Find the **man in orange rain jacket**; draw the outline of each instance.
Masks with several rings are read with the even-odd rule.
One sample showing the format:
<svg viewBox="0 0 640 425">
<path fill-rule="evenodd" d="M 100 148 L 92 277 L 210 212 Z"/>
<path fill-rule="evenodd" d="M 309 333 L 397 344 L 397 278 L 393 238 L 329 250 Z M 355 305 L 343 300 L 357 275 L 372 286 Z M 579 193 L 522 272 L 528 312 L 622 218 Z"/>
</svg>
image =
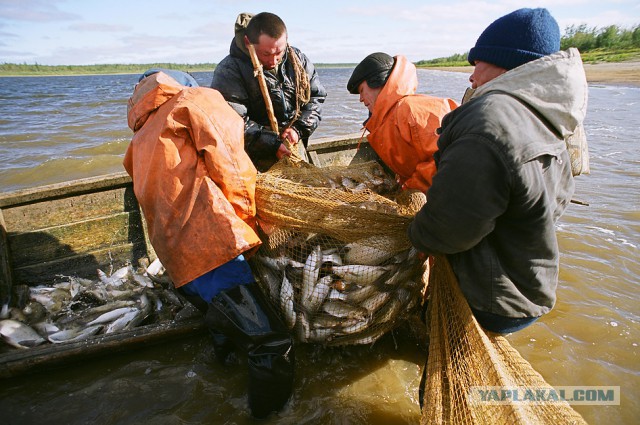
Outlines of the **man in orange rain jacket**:
<svg viewBox="0 0 640 425">
<path fill-rule="evenodd" d="M 393 58 L 385 53 L 378 52 L 369 55 L 355 67 L 346 87 L 351 94 L 360 94 L 360 100 L 369 110 L 369 118 L 364 124 L 369 133 L 367 137 L 370 144 L 384 163 L 394 172 L 403 188 L 426 192 L 430 187 L 436 168 L 433 156 L 437 149 L 438 136 L 436 131 L 439 127 L 443 116 L 459 105 L 452 99 L 416 94 L 418 82 L 416 68 L 405 57 L 400 55 Z"/>
<path fill-rule="evenodd" d="M 206 322 L 212 333 L 217 358 L 227 363 L 234 347 L 246 350 L 249 369 L 249 405 L 254 416 L 260 418 L 282 408 L 291 394 L 294 368 L 292 340 L 280 318 L 259 289 L 246 259 L 261 243 L 256 231 L 255 183 L 257 171 L 244 149 L 244 124 L 242 118 L 231 108 L 218 91 L 202 87 L 188 74 L 180 71 L 152 69 L 143 74 L 128 103 L 128 125 L 135 133 L 124 157 L 124 167 L 133 180 L 134 190 L 147 222 L 151 244 L 175 285 L 184 295 L 206 314 Z"/>
</svg>

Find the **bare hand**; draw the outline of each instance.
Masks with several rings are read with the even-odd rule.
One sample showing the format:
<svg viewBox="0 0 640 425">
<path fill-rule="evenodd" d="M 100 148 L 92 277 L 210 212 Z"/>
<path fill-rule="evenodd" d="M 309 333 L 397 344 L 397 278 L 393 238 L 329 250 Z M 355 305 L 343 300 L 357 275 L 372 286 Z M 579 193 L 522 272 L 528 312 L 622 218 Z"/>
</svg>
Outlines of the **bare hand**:
<svg viewBox="0 0 640 425">
<path fill-rule="evenodd" d="M 276 157 L 279 159 L 280 159 L 285 156 L 291 156 L 291 152 L 284 143 L 281 143 L 281 144 L 276 153 Z"/>
<path fill-rule="evenodd" d="M 299 141 L 299 136 L 297 132 L 293 128 L 289 127 L 290 128 L 285 129 L 279 137 L 283 140 L 288 140 L 291 144 L 293 146 L 297 145 Z"/>
</svg>

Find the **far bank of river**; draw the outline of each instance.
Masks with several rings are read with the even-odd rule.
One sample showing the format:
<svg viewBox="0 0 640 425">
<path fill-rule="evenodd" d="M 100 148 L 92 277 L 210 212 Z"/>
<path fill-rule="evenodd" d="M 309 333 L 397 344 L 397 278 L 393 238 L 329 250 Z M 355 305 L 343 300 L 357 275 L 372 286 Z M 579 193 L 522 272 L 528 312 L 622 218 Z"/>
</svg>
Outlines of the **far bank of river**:
<svg viewBox="0 0 640 425">
<path fill-rule="evenodd" d="M 629 85 L 640 87 L 640 62 L 635 61 L 631 62 L 612 62 L 592 64 L 584 64 L 586 76 L 589 83 L 599 83 Z M 473 66 L 462 66 L 460 67 L 420 67 L 423 69 L 431 69 L 458 72 L 462 72 L 471 74 L 473 71 Z"/>
<path fill-rule="evenodd" d="M 630 62 L 609 62 L 593 64 L 589 63 L 584 65 L 586 75 L 588 83 L 601 83 L 610 84 L 640 86 L 640 61 L 632 61 Z M 473 70 L 473 66 L 445 67 L 437 67 L 421 66 L 420 69 L 431 69 L 445 71 L 461 72 L 471 74 Z M 355 67 L 355 64 L 318 64 L 317 68 L 344 68 Z M 70 72 L 69 75 L 102 75 L 107 74 L 111 75 L 120 74 L 137 73 L 135 72 L 119 72 L 92 73 L 84 73 Z M 0 77 L 23 76 L 50 76 L 51 74 L 44 73 L 35 75 L 5 74 L 0 71 Z M 210 71 L 210 69 L 203 70 L 197 69 L 190 69 L 187 65 L 184 70 L 190 72 Z"/>
</svg>

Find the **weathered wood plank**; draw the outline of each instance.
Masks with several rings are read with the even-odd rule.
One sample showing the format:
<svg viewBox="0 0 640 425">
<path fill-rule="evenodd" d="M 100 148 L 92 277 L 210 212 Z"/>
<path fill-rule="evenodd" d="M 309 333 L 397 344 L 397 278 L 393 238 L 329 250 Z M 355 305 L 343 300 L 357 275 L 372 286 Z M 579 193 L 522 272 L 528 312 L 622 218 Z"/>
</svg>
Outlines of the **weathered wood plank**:
<svg viewBox="0 0 640 425">
<path fill-rule="evenodd" d="M 0 354 L 0 378 L 10 378 L 27 373 L 33 373 L 49 369 L 55 366 L 60 366 L 106 353 L 112 353 L 159 343 L 166 340 L 174 341 L 178 338 L 197 335 L 205 330 L 203 319 L 193 319 L 185 322 L 170 322 L 163 324 L 150 325 L 138 327 L 128 331 L 122 331 L 112 334 L 98 335 L 83 341 L 54 344 L 36 347 L 25 350 L 16 350 L 10 353 Z"/>
<path fill-rule="evenodd" d="M 12 271 L 9 255 L 9 251 L 6 228 L 1 208 L 0 211 L 0 308 L 9 302 L 10 295 L 13 282 L 12 281 Z"/>
<path fill-rule="evenodd" d="M 8 231 L 13 232 L 25 232 L 87 220 L 93 218 L 107 216 L 126 211 L 137 211 L 137 204 L 127 188 L 123 187 L 117 189 L 84 194 L 76 196 L 46 200 L 14 207 L 7 207 L 3 210 Z"/>
<path fill-rule="evenodd" d="M 60 281 L 60 276 L 69 276 L 87 278 L 93 280 L 98 279 L 97 270 L 99 268 L 107 273 L 113 268 L 114 270 L 124 265 L 128 262 L 138 267 L 138 260 L 147 257 L 143 244 L 128 243 L 123 245 L 110 247 L 81 254 L 60 258 L 50 261 L 33 264 L 13 269 L 13 285 L 24 284 L 32 286 Z"/>
<path fill-rule="evenodd" d="M 117 246 L 134 241 L 144 243 L 144 239 L 139 211 L 115 214 L 111 216 L 43 229 L 39 231 L 20 233 L 8 232 L 9 249 L 12 255 L 11 259 L 14 269 L 42 262 L 46 262 L 111 246 Z"/>
<path fill-rule="evenodd" d="M 15 206 L 37 202 L 44 200 L 80 195 L 81 194 L 95 192 L 107 189 L 113 189 L 131 185 L 131 179 L 126 172 L 121 172 L 100 176 L 76 180 L 55 184 L 42 186 L 6 193 L 0 193 L 0 208 L 5 208 L 9 206 Z"/>
</svg>

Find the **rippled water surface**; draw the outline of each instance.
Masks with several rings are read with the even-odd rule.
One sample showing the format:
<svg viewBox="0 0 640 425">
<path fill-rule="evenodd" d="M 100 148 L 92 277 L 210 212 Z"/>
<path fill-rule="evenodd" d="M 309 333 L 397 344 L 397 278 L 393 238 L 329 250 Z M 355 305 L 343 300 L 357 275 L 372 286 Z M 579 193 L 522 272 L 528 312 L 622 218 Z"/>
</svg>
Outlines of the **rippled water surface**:
<svg viewBox="0 0 640 425">
<path fill-rule="evenodd" d="M 554 386 L 621 386 L 621 406 L 575 406 L 589 423 L 635 424 L 640 416 L 640 365 L 638 354 L 640 309 L 638 305 L 640 226 L 640 149 L 638 143 L 640 89 L 620 86 L 591 85 L 586 128 L 590 146 L 592 174 L 578 177 L 575 197 L 590 206 L 571 204 L 557 227 L 562 255 L 558 301 L 554 310 L 533 326 L 509 337 L 512 345 Z M 137 351 L 100 358 L 57 371 L 3 381 L 0 391 L 0 410 L 5 414 L 2 423 L 128 424 L 249 423 L 245 396 L 246 368 L 237 365 L 225 369 L 214 362 L 209 340 L 205 334 Z M 0 78 L 0 189 L 6 191 L 122 171 L 121 161 L 131 135 L 126 123 L 126 102 L 138 77 L 134 75 L 103 76 Z M 306 424 L 395 424 L 420 422 L 417 391 L 424 355 L 419 346 L 403 329 L 371 346 L 334 349 L 306 346 L 298 347 L 295 395 L 285 410 L 267 423 Z M 345 85 L 352 69 L 319 69 L 319 74 L 328 91 L 323 120 L 314 138 L 359 132 L 367 113 L 355 95 L 348 95 Z M 467 86 L 467 74 L 419 70 L 420 92 L 459 99 Z M 201 85 L 208 85 L 212 74 L 195 74 Z"/>
</svg>

